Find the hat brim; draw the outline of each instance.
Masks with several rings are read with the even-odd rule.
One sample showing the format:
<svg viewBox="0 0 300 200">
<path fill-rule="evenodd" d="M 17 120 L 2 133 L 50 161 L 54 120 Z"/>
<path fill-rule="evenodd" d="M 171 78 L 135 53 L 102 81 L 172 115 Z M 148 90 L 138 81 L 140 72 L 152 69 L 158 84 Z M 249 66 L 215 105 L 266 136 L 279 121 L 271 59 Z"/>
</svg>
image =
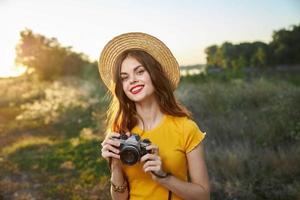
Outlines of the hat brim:
<svg viewBox="0 0 300 200">
<path fill-rule="evenodd" d="M 114 86 L 113 77 L 114 70 L 118 56 L 127 50 L 133 49 L 142 50 L 148 53 L 160 63 L 162 67 L 164 72 L 170 81 L 173 90 L 175 90 L 179 82 L 180 78 L 180 72 L 178 63 L 173 55 L 167 46 L 161 41 L 155 37 L 148 34 L 143 33 L 139 32 L 133 32 L 129 33 L 126 33 L 118 36 L 109 41 L 103 49 L 99 58 L 98 66 L 100 75 L 102 80 L 109 90 L 114 90 Z"/>
</svg>

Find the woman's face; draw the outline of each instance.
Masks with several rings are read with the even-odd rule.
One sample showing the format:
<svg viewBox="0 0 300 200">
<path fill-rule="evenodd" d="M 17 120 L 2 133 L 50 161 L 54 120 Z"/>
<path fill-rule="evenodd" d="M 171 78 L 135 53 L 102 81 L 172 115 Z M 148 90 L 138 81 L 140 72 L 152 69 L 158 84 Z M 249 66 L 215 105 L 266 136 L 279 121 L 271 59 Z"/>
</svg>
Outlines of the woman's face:
<svg viewBox="0 0 300 200">
<path fill-rule="evenodd" d="M 151 78 L 148 72 L 144 66 L 134 58 L 132 57 L 128 57 L 126 58 L 125 58 L 121 65 L 121 77 L 123 89 L 127 97 L 131 100 L 135 102 L 141 102 L 149 98 L 149 97 L 153 97 L 154 93 L 154 89 Z"/>
</svg>

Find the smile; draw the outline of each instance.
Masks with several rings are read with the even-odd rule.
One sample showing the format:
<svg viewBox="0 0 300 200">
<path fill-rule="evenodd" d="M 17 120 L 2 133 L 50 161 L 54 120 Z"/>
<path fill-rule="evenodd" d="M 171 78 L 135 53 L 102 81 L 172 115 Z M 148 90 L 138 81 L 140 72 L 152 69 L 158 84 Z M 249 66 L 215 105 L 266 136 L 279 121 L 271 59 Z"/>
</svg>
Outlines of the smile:
<svg viewBox="0 0 300 200">
<path fill-rule="evenodd" d="M 138 93 L 143 89 L 144 85 L 138 85 L 133 87 L 130 89 L 131 94 L 132 93 L 133 94 L 137 94 Z"/>
</svg>

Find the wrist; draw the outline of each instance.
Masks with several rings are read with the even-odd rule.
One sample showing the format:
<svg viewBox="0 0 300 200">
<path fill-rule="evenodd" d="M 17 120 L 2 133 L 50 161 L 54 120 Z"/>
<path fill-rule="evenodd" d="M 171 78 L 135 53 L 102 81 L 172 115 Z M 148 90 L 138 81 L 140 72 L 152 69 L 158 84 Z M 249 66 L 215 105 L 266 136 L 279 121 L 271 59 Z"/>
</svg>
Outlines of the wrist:
<svg viewBox="0 0 300 200">
<path fill-rule="evenodd" d="M 159 176 L 154 176 L 156 177 L 155 180 L 160 184 L 164 185 L 169 182 L 169 181 L 172 176 L 172 174 L 170 173 L 166 173 L 164 177 L 162 178 L 157 177 Z"/>
<path fill-rule="evenodd" d="M 111 171 L 115 170 L 119 170 L 122 169 L 122 165 L 120 161 L 116 159 L 112 159 L 110 163 L 110 165 Z"/>
<path fill-rule="evenodd" d="M 152 174 L 156 176 L 154 177 L 157 177 L 159 179 L 163 179 L 167 178 L 172 174 L 168 172 L 157 173 L 153 171 L 152 170 Z"/>
<path fill-rule="evenodd" d="M 123 193 L 127 190 L 128 186 L 126 181 L 125 178 L 122 185 L 117 185 L 112 182 L 114 181 L 111 181 L 112 190 L 115 192 L 119 193 Z"/>
</svg>

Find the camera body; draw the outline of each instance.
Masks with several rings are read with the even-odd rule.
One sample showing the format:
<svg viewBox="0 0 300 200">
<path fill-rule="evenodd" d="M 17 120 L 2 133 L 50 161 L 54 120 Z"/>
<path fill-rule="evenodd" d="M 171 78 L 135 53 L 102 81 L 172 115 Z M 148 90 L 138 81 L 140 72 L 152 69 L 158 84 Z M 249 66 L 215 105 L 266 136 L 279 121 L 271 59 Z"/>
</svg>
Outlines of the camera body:
<svg viewBox="0 0 300 200">
<path fill-rule="evenodd" d="M 150 145 L 151 145 L 151 143 L 149 139 L 145 139 L 141 140 L 139 135 L 135 134 L 130 134 L 132 135 L 128 137 L 124 134 L 122 134 L 120 138 L 113 137 L 116 139 L 119 139 L 120 143 L 119 149 L 120 151 L 120 159 L 122 162 L 123 163 L 129 165 L 133 165 L 139 161 L 141 157 L 148 153 L 151 153 L 151 150 L 146 150 L 146 147 Z"/>
</svg>

